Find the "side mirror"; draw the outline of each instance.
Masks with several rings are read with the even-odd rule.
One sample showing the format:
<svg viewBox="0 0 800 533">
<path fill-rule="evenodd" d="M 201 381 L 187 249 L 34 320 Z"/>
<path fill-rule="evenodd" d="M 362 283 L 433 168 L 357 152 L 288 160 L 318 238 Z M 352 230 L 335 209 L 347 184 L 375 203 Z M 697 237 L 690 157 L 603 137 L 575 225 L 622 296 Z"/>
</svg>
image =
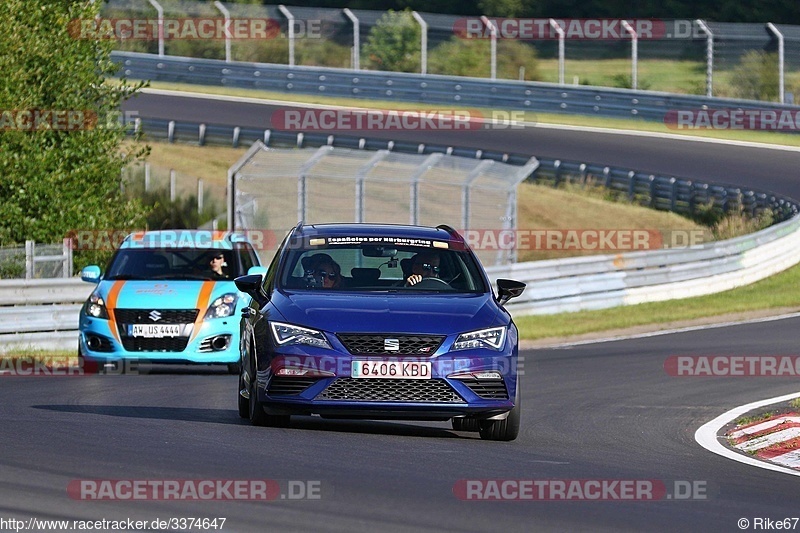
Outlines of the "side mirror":
<svg viewBox="0 0 800 533">
<path fill-rule="evenodd" d="M 234 283 L 239 290 L 249 295 L 262 305 L 268 301 L 267 296 L 262 287 L 263 279 L 261 274 L 249 274 L 235 278 Z"/>
<path fill-rule="evenodd" d="M 506 279 L 497 279 L 498 293 L 498 304 L 503 305 L 513 298 L 520 296 L 526 288 L 526 284 L 518 281 Z"/>
<path fill-rule="evenodd" d="M 81 280 L 85 282 L 94 283 L 99 283 L 101 276 L 101 271 L 99 266 L 95 265 L 91 265 L 82 269 L 81 274 Z"/>
</svg>

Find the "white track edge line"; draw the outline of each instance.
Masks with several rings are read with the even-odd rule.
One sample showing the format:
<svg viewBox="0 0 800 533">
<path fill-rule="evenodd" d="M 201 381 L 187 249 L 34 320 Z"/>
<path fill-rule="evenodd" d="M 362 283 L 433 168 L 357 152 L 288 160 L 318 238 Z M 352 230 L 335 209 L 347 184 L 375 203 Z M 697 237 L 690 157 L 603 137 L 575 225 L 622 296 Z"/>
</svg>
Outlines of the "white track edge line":
<svg viewBox="0 0 800 533">
<path fill-rule="evenodd" d="M 800 397 L 800 392 L 754 402 L 737 407 L 722 414 L 698 428 L 694 436 L 696 442 L 708 451 L 735 461 L 764 469 L 796 476 L 800 476 L 800 471 L 780 466 L 773 463 L 768 463 L 734 451 L 722 445 L 717 436 L 720 429 L 738 417 L 754 409 L 777 403 L 781 403 L 796 398 Z"/>
<path fill-rule="evenodd" d="M 521 124 L 526 127 L 545 129 L 576 131 L 646 137 L 694 142 L 702 142 L 716 144 L 796 152 L 800 152 L 800 147 L 753 142 L 666 133 L 621 129 L 615 129 L 592 126 L 567 125 L 551 123 L 525 122 L 518 122 L 514 121 L 514 125 Z M 220 95 L 211 93 L 191 92 L 163 89 L 144 88 L 140 92 L 147 94 L 184 97 L 267 105 L 289 105 L 300 108 L 339 109 L 367 110 L 376 108 L 367 108 L 355 106 L 340 106 L 325 104 L 313 104 L 305 102 L 296 102 L 289 100 L 276 100 L 251 97 Z M 492 120 L 493 124 L 501 121 Z"/>
<path fill-rule="evenodd" d="M 645 338 L 703 330 L 774 321 L 800 317 L 800 312 L 796 312 L 787 314 L 743 320 L 700 325 L 635 334 L 625 335 L 603 338 L 561 343 L 542 346 L 528 348 L 534 350 L 571 348 L 577 346 Z"/>
</svg>

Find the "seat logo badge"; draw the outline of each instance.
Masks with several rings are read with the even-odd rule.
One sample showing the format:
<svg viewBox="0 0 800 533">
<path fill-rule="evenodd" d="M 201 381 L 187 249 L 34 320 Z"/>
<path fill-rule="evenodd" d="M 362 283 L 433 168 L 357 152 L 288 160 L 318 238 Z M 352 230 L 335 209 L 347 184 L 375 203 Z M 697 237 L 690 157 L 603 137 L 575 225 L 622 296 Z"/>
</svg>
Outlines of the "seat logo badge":
<svg viewBox="0 0 800 533">
<path fill-rule="evenodd" d="M 158 310 L 153 310 L 148 315 L 151 320 L 155 322 L 159 321 L 161 318 L 161 314 Z"/>
<path fill-rule="evenodd" d="M 390 352 L 395 352 L 399 351 L 400 347 L 399 339 L 390 338 L 386 338 L 384 341 L 384 347 L 385 351 Z"/>
</svg>

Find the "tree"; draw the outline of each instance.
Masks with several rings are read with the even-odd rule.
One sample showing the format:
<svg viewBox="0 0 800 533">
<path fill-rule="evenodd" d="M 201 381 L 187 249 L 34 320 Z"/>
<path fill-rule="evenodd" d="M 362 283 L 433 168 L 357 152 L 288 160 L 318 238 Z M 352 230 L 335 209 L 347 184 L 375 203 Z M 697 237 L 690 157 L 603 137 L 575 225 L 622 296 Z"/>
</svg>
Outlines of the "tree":
<svg viewBox="0 0 800 533">
<path fill-rule="evenodd" d="M 58 242 L 73 230 L 124 229 L 143 226 L 144 209 L 138 201 L 126 198 L 121 191 L 121 170 L 125 164 L 146 154 L 146 149 L 135 143 L 126 152 L 121 147 L 126 134 L 117 116 L 120 102 L 135 93 L 143 84 L 105 83 L 118 69 L 109 59 L 112 42 L 79 38 L 76 24 L 94 19 L 100 4 L 84 0 L 3 0 L 0 4 L 0 162 L 0 243 L 9 244 L 31 239 L 41 242 Z"/>
<path fill-rule="evenodd" d="M 369 35 L 363 49 L 368 68 L 377 70 L 407 72 L 419 72 L 421 63 L 421 29 L 409 10 L 397 12 L 390 10 L 381 17 Z"/>
</svg>

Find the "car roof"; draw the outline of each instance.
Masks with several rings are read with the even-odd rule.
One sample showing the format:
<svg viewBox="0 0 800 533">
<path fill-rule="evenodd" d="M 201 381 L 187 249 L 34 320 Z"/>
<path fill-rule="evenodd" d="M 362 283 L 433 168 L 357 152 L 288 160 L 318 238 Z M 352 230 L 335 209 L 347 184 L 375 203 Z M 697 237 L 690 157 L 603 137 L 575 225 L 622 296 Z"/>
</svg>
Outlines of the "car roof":
<svg viewBox="0 0 800 533">
<path fill-rule="evenodd" d="M 120 246 L 121 249 L 132 248 L 156 248 L 160 249 L 167 248 L 225 249 L 232 249 L 234 243 L 249 242 L 245 235 L 228 231 L 208 230 L 172 229 L 170 230 L 144 231 L 132 233 L 125 238 Z"/>
<path fill-rule="evenodd" d="M 340 223 L 324 224 L 298 225 L 294 237 L 309 237 L 350 236 L 375 236 L 422 239 L 463 243 L 464 241 L 460 234 L 450 227 L 442 225 L 435 228 L 422 226 L 390 224 Z"/>
</svg>

